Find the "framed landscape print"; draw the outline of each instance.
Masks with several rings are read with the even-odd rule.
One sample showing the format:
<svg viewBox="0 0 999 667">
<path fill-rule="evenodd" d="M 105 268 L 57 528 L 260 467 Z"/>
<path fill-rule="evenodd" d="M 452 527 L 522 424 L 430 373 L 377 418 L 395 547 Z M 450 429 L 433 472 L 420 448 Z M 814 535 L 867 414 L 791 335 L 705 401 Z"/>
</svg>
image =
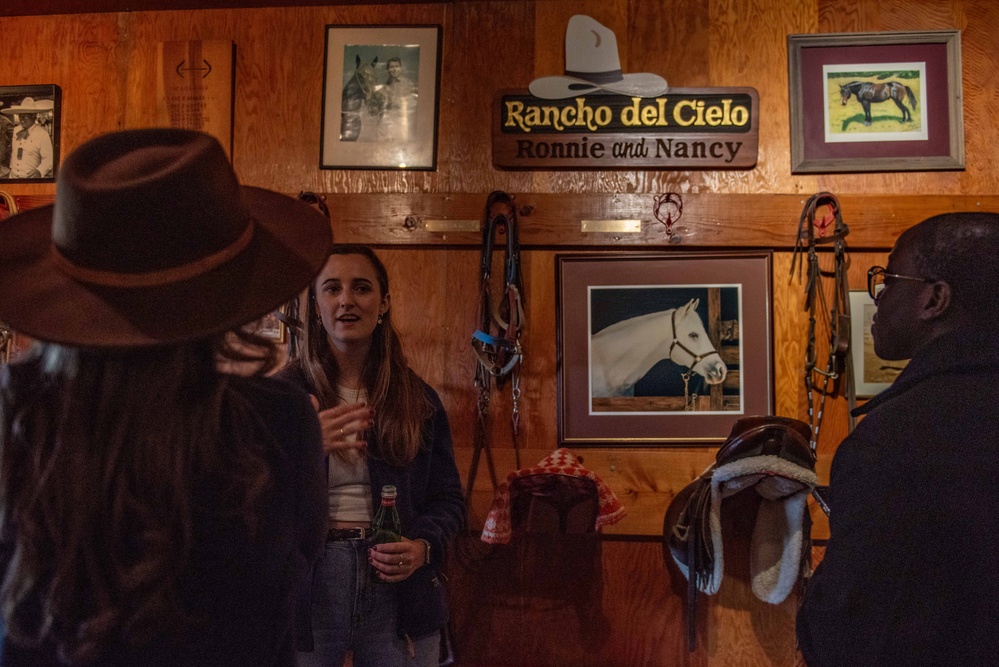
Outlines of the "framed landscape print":
<svg viewBox="0 0 999 667">
<path fill-rule="evenodd" d="M 960 39 L 959 30 L 939 31 L 794 35 L 788 37 L 792 173 L 937 170 L 964 168 L 964 146 Z"/>
<path fill-rule="evenodd" d="M 623 253 L 556 256 L 559 441 L 562 446 L 621 444 L 635 445 L 696 443 L 725 440 L 739 416 L 771 413 L 773 403 L 770 271 L 771 253 L 762 252 L 693 252 L 638 255 Z"/>
<path fill-rule="evenodd" d="M 327 25 L 326 36 L 320 168 L 344 169 L 432 170 L 436 168 L 437 129 L 441 33 L 441 26 L 369 26 Z"/>
<path fill-rule="evenodd" d="M 907 366 L 908 361 L 885 361 L 875 354 L 871 327 L 876 306 L 866 290 L 850 291 L 851 335 L 850 339 L 851 355 L 854 375 L 853 379 L 855 394 L 859 399 L 874 396 L 890 386 L 898 375 Z"/>
</svg>

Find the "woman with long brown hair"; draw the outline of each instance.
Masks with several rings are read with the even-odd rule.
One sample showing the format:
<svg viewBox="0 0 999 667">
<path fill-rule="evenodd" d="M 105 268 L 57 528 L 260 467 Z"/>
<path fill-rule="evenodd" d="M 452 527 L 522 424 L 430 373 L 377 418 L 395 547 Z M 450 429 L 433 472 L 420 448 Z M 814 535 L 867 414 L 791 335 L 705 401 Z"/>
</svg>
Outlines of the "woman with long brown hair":
<svg viewBox="0 0 999 667">
<path fill-rule="evenodd" d="M 355 245 L 334 245 L 322 270 L 308 289 L 304 316 L 305 332 L 301 355 L 278 374 L 309 391 L 317 405 L 328 462 L 329 514 L 330 527 L 326 548 L 300 612 L 300 665 L 340 665 L 349 650 L 356 666 L 438 665 L 439 631 L 448 619 L 442 578 L 438 575 L 447 547 L 463 523 L 464 504 L 446 413 L 435 391 L 410 369 L 391 319 L 389 283 L 386 268 L 370 247 Z M 375 545 L 370 542 L 371 524 L 383 485 L 395 485 L 402 524 L 402 541 Z"/>
<path fill-rule="evenodd" d="M 326 531 L 320 429 L 307 394 L 261 374 L 275 363 L 276 351 L 261 338 L 241 331 L 243 325 L 268 313 L 306 285 L 321 265 L 331 239 L 328 223 L 309 207 L 277 193 L 240 186 L 218 141 L 199 132 L 153 129 L 113 133 L 86 142 L 69 155 L 60 170 L 55 204 L 9 218 L 0 228 L 0 320 L 39 342 L 27 358 L 0 370 L 0 602 L 4 623 L 2 665 L 294 665 L 293 613 L 296 596 Z M 236 375 L 222 370 L 229 361 L 256 367 L 253 375 Z"/>
</svg>

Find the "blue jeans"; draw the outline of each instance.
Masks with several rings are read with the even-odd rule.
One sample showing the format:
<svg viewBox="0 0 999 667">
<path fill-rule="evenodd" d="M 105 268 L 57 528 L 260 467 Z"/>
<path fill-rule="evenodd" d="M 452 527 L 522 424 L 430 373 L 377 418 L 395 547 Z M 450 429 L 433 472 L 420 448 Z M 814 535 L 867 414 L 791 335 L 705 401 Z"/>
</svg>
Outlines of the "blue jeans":
<svg viewBox="0 0 999 667">
<path fill-rule="evenodd" d="M 439 637 L 437 633 L 410 642 L 397 636 L 397 598 L 394 586 L 375 579 L 368 562 L 368 542 L 363 540 L 327 542 L 322 562 L 317 566 L 313 582 L 312 619 L 315 648 L 314 652 L 298 652 L 299 667 L 342 667 L 347 652 L 353 650 L 353 667 L 437 667 L 439 659 Z"/>
</svg>

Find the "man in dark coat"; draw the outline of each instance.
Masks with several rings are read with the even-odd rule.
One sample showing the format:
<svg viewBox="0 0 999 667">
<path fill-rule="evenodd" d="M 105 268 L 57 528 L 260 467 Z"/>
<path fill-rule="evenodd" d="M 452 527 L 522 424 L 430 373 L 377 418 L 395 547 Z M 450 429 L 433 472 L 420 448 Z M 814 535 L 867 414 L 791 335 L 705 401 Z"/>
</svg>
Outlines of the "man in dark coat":
<svg viewBox="0 0 999 667">
<path fill-rule="evenodd" d="M 901 234 L 885 268 L 871 268 L 868 286 L 879 307 L 872 328 L 876 354 L 886 360 L 912 359 L 891 387 L 855 411 L 866 416 L 836 452 L 831 471 L 831 533 L 825 556 L 808 585 L 796 624 L 800 649 L 809 667 L 844 666 L 999 665 L 999 407 L 999 213 L 951 213 L 931 217 Z"/>
</svg>

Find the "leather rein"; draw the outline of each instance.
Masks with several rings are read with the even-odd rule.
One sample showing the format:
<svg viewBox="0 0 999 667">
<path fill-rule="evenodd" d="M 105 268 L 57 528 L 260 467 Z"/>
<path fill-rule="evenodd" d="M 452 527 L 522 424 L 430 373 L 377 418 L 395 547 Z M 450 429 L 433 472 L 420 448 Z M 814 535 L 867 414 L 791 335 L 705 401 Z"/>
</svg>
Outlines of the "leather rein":
<svg viewBox="0 0 999 667">
<path fill-rule="evenodd" d="M 524 327 L 523 285 L 520 264 L 517 213 L 512 196 L 502 191 L 494 191 L 488 196 L 484 212 L 482 252 L 480 266 L 479 329 L 472 334 L 472 346 L 478 359 L 474 383 L 478 391 L 476 440 L 465 498 L 470 500 L 481 452 L 485 450 L 493 488 L 497 488 L 498 482 L 488 442 L 489 405 L 493 382 L 498 388 L 510 379 L 512 403 L 511 422 L 517 469 L 521 468 L 518 442 L 520 407 L 520 368 L 523 357 L 520 337 Z M 506 237 L 502 293 L 496 304 L 492 303 L 492 276 L 493 254 L 497 235 Z"/>
<path fill-rule="evenodd" d="M 816 452 L 826 397 L 837 395 L 841 382 L 846 376 L 846 391 L 851 409 L 855 402 L 854 388 L 849 379 L 852 374 L 852 361 L 849 354 L 850 334 L 850 316 L 849 289 L 846 272 L 846 261 L 848 226 L 843 222 L 839 200 L 830 192 L 820 192 L 807 200 L 800 217 L 790 274 L 792 279 L 797 264 L 799 280 L 804 262 L 803 255 L 807 255 L 806 308 L 809 312 L 808 337 L 805 358 L 805 384 L 808 403 L 808 416 L 811 432 L 810 449 Z M 829 349 L 824 370 L 818 367 L 816 333 L 819 312 L 828 315 Z M 834 267 L 832 273 L 820 270 L 818 250 L 819 245 L 833 245 Z M 822 283 L 822 276 L 832 276 L 832 298 L 828 301 Z M 817 210 L 824 205 L 831 211 L 825 218 L 816 220 Z M 816 408 L 814 395 L 817 391 L 820 397 Z M 826 234 L 831 225 L 832 233 Z M 851 415 L 851 430 L 854 421 Z"/>
</svg>

